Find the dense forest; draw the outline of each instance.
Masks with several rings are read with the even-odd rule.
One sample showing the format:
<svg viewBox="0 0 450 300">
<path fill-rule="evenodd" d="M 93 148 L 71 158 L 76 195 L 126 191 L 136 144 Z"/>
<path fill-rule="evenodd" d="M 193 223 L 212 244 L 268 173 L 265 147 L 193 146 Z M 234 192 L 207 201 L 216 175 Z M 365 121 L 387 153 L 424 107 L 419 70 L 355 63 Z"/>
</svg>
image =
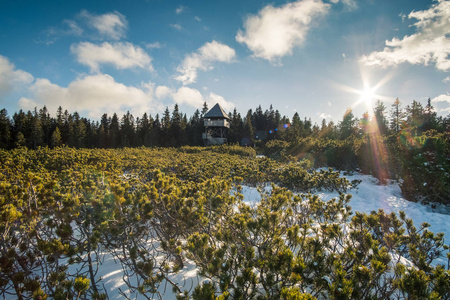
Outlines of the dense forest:
<svg viewBox="0 0 450 300">
<path fill-rule="evenodd" d="M 203 145 L 201 134 L 204 130 L 202 117 L 209 110 L 205 102 L 202 111 L 197 110 L 189 118 L 179 110 L 177 104 L 171 113 L 167 107 L 162 116 L 146 114 L 138 118 L 128 112 L 121 117 L 114 113 L 111 117 L 104 113 L 98 122 L 80 116 L 78 112 L 71 113 L 59 107 L 56 113 L 56 117 L 52 117 L 46 107 L 25 112 L 21 110 L 10 117 L 5 109 L 0 111 L 0 148 L 7 149 L 23 146 L 33 149 L 39 146 L 48 146 L 53 147 L 63 145 L 78 148 L 108 148 L 150 146 L 175 147 L 185 145 L 197 146 Z M 228 142 L 232 144 L 260 145 L 272 140 L 279 140 L 293 142 L 300 138 L 311 137 L 344 140 L 349 137 L 359 137 L 377 132 L 383 136 L 406 132 L 416 136 L 433 129 L 438 133 L 443 133 L 450 119 L 437 116 L 429 99 L 425 107 L 417 100 L 403 108 L 398 98 L 389 110 L 381 101 L 377 102 L 372 113 L 367 112 L 360 118 L 355 117 L 350 108 L 344 115 L 341 121 L 336 123 L 324 119 L 320 125 L 314 124 L 307 118 L 302 119 L 297 112 L 291 118 L 282 115 L 271 107 L 264 112 L 260 106 L 254 110 L 249 110 L 244 117 L 235 109 L 229 113 L 231 125 L 228 135 Z"/>
</svg>

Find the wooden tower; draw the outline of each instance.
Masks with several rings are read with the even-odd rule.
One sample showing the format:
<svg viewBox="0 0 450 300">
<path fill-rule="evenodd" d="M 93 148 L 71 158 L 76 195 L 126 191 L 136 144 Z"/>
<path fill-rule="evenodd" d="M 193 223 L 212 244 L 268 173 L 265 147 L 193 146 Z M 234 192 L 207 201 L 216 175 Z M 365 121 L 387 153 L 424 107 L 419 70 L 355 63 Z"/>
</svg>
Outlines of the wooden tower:
<svg viewBox="0 0 450 300">
<path fill-rule="evenodd" d="M 212 108 L 203 116 L 204 122 L 205 131 L 202 135 L 203 140 L 205 145 L 221 145 L 227 142 L 227 137 L 226 139 L 227 132 L 230 127 L 230 118 L 224 111 L 219 104 L 217 104 Z"/>
</svg>

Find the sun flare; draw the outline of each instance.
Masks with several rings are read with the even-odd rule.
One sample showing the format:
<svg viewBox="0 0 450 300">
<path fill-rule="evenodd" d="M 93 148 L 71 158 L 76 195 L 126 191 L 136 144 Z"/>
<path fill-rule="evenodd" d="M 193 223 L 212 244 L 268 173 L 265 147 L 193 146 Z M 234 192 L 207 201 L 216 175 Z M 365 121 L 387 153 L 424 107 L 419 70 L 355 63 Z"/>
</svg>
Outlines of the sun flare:
<svg viewBox="0 0 450 300">
<path fill-rule="evenodd" d="M 373 103 L 372 102 L 376 96 L 375 89 L 375 88 L 366 87 L 365 89 L 360 92 L 360 101 L 364 103 L 369 106 Z"/>
</svg>

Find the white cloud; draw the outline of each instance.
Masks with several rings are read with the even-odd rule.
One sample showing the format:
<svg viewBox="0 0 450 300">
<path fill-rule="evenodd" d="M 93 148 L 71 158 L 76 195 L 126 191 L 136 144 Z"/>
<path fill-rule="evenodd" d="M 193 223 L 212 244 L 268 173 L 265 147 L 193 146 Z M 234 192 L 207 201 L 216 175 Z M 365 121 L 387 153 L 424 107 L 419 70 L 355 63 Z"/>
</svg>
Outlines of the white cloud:
<svg viewBox="0 0 450 300">
<path fill-rule="evenodd" d="M 180 87 L 176 92 L 172 94 L 173 101 L 179 104 L 186 104 L 193 107 L 202 107 L 203 104 L 205 100 L 204 99 L 201 93 L 196 89 L 191 88 L 187 87 Z"/>
<path fill-rule="evenodd" d="M 192 88 L 184 86 L 175 91 L 172 90 L 167 87 L 163 86 L 156 87 L 155 94 L 157 99 L 171 97 L 174 102 L 180 105 L 184 104 L 192 107 L 200 109 L 205 101 L 210 108 L 217 103 L 226 111 L 232 111 L 236 105 L 231 102 L 227 101 L 224 97 L 211 92 L 207 95 L 203 95 L 199 90 Z"/>
<path fill-rule="evenodd" d="M 100 15 L 96 15 L 89 12 L 84 9 L 79 15 L 87 20 L 89 25 L 93 28 L 97 30 L 102 36 L 116 40 L 118 40 L 124 37 L 128 28 L 128 24 L 126 19 L 124 15 L 116 11 Z"/>
<path fill-rule="evenodd" d="M 89 42 L 80 42 L 82 43 L 71 45 L 71 52 L 77 56 L 77 61 L 82 64 L 88 66 L 92 72 L 99 72 L 101 64 L 108 64 L 112 65 L 118 69 L 124 69 L 137 67 L 147 69 L 152 71 L 153 67 L 151 63 L 152 59 L 146 53 L 143 49 L 128 42 L 119 42 L 111 44 L 107 42 L 105 42 L 100 45 L 93 44 Z"/>
<path fill-rule="evenodd" d="M 432 103 L 435 108 L 436 112 L 441 115 L 446 114 L 450 114 L 450 94 L 446 93 L 448 94 L 442 94 L 436 97 L 431 100 Z"/>
<path fill-rule="evenodd" d="M 176 8 L 176 14 L 181 14 L 185 12 L 186 11 L 186 7 L 185 7 L 182 5 L 180 5 L 180 6 Z"/>
<path fill-rule="evenodd" d="M 256 15 L 248 16 L 244 23 L 244 31 L 239 30 L 236 36 L 236 40 L 240 43 L 244 44 L 253 52 L 253 56 L 275 62 L 285 55 L 291 55 L 294 47 L 302 45 L 314 19 L 327 13 L 331 5 L 324 3 L 320 0 L 301 0 L 292 3 L 288 3 L 280 7 L 266 6 Z"/>
<path fill-rule="evenodd" d="M 100 74 L 81 77 L 70 83 L 68 87 L 62 87 L 52 83 L 47 79 L 37 79 L 30 89 L 31 97 L 27 98 L 20 98 L 19 103 L 20 107 L 24 109 L 29 109 L 46 105 L 49 110 L 55 112 L 59 106 L 70 111 L 87 112 L 89 117 L 94 118 L 98 118 L 104 113 L 111 114 L 115 112 L 120 115 L 124 113 L 128 110 L 137 116 L 155 109 L 162 110 L 161 106 L 154 102 L 152 84 L 144 84 L 140 87 L 129 86 L 116 82 L 113 77 L 105 74 Z"/>
<path fill-rule="evenodd" d="M 183 30 L 183 27 L 181 25 L 177 24 L 170 24 L 171 27 L 179 31 Z"/>
<path fill-rule="evenodd" d="M 341 2 L 349 9 L 353 9 L 357 8 L 357 4 L 355 0 L 332 0 L 330 1 L 334 4 L 338 4 L 337 3 Z"/>
<path fill-rule="evenodd" d="M 0 55 L 0 101 L 2 96 L 23 85 L 27 85 L 33 82 L 34 78 L 31 74 L 22 70 L 16 68 L 15 65 L 10 62 L 8 58 Z"/>
<path fill-rule="evenodd" d="M 330 114 L 320 113 L 319 116 L 321 119 L 331 119 L 331 115 Z"/>
<path fill-rule="evenodd" d="M 386 46 L 383 51 L 373 52 L 366 56 L 361 57 L 361 61 L 368 65 L 377 65 L 383 67 L 395 65 L 406 62 L 413 64 L 420 64 L 427 65 L 433 63 L 437 69 L 446 71 L 450 70 L 450 40 L 448 37 L 450 34 L 450 1 L 438 0 L 427 10 L 412 12 L 408 15 L 408 18 L 417 20 L 414 25 L 417 29 L 415 34 L 401 38 L 403 39 L 394 38 L 390 41 L 386 41 Z"/>
<path fill-rule="evenodd" d="M 211 43 L 206 43 L 194 53 L 187 55 L 181 65 L 177 69 L 177 71 L 182 74 L 174 78 L 179 81 L 183 82 L 183 86 L 184 85 L 192 83 L 196 81 L 198 69 L 205 71 L 210 70 L 214 67 L 211 65 L 215 62 L 225 62 L 230 63 L 235 57 L 235 50 L 226 45 L 220 43 L 216 41 L 209 42 Z"/>
<path fill-rule="evenodd" d="M 73 20 L 71 20 L 67 19 L 63 21 L 63 24 L 67 26 L 69 28 L 64 31 L 64 35 L 70 35 L 81 36 L 83 32 L 83 29 L 79 26 L 77 22 Z"/>
<path fill-rule="evenodd" d="M 173 94 L 173 90 L 166 86 L 158 86 L 155 90 L 155 97 L 158 99 L 163 99 L 167 98 Z"/>
<path fill-rule="evenodd" d="M 153 42 L 155 43 L 147 43 L 146 46 L 147 49 L 158 49 L 162 48 L 162 44 L 158 42 Z"/>
<path fill-rule="evenodd" d="M 219 95 L 215 94 L 211 92 L 208 96 L 206 100 L 208 107 L 212 108 L 217 102 L 225 111 L 225 112 L 229 112 L 233 110 L 235 108 L 235 104 L 226 100 L 225 99 L 225 98 Z"/>
<path fill-rule="evenodd" d="M 446 83 L 449 82 L 450 82 L 450 76 L 449 76 L 445 78 L 444 78 L 442 82 Z"/>
<path fill-rule="evenodd" d="M 201 18 L 197 16 L 195 16 L 194 19 L 199 22 L 201 21 Z"/>
</svg>

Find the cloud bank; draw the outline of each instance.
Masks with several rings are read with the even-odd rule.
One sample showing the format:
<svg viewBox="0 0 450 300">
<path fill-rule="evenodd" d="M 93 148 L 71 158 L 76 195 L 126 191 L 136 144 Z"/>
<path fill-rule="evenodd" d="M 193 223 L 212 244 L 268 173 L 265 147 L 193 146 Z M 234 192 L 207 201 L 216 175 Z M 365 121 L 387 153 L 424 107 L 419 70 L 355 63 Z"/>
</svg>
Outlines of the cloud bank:
<svg viewBox="0 0 450 300">
<path fill-rule="evenodd" d="M 408 18 L 418 20 L 413 24 L 416 28 L 416 33 L 402 38 L 394 38 L 390 41 L 386 41 L 386 46 L 383 51 L 373 52 L 366 56 L 362 56 L 360 60 L 367 65 L 374 65 L 384 67 L 393 66 L 406 62 L 412 64 L 424 64 L 422 65 L 434 64 L 437 69 L 445 71 L 450 71 L 450 1 L 440 0 L 435 3 L 427 10 L 412 12 L 408 15 Z"/>
<path fill-rule="evenodd" d="M 128 110 L 137 114 L 141 114 L 156 109 L 161 110 L 161 107 L 154 101 L 152 84 L 142 84 L 141 87 L 127 86 L 121 83 L 116 82 L 112 76 L 104 74 L 84 76 L 72 81 L 66 88 L 52 83 L 47 79 L 37 79 L 29 88 L 30 97 L 26 98 L 24 97 L 19 100 L 19 106 L 23 109 L 32 109 L 35 107 L 43 107 L 45 104 L 50 111 L 55 112 L 59 106 L 70 111 L 86 111 L 89 117 L 98 118 L 104 113 L 111 114 L 115 112 L 119 114 L 123 114 Z"/>
<path fill-rule="evenodd" d="M 33 83 L 34 78 L 31 74 L 22 70 L 16 68 L 15 65 L 10 62 L 8 58 L 0 55 L 0 101 L 2 100 L 2 96 L 8 94 L 17 88 L 23 85 L 27 85 Z"/>
<path fill-rule="evenodd" d="M 291 3 L 288 3 L 280 7 L 276 7 L 269 5 L 265 7 L 256 15 L 252 15 L 247 17 L 244 23 L 244 30 L 239 30 L 236 36 L 236 40 L 240 43 L 244 44 L 253 52 L 253 56 L 275 62 L 284 56 L 292 54 L 293 48 L 302 45 L 311 26 L 314 20 L 319 17 L 326 14 L 329 10 L 330 4 L 323 3 L 321 0 L 302 0 Z"/>
</svg>

